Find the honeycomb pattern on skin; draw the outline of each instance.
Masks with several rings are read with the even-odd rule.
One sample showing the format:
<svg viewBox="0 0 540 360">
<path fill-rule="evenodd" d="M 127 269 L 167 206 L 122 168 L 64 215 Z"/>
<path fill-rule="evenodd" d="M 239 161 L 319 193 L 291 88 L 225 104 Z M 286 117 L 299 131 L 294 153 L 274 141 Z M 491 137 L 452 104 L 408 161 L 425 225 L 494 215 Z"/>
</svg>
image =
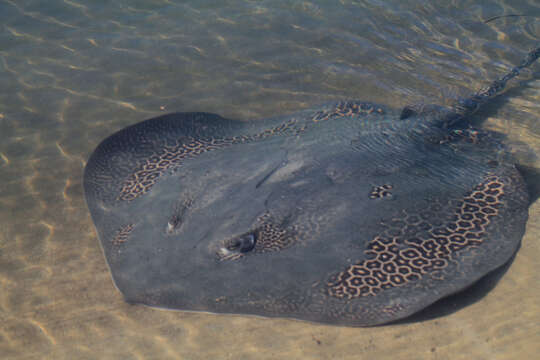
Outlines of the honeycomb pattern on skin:
<svg viewBox="0 0 540 360">
<path fill-rule="evenodd" d="M 460 201 L 451 202 L 456 206 L 452 218 L 446 222 L 434 223 L 427 212 L 405 216 L 403 219 L 393 221 L 391 226 L 370 241 L 365 251 L 366 259 L 350 266 L 343 271 L 333 276 L 325 286 L 329 296 L 348 299 L 365 296 L 373 296 L 386 289 L 397 287 L 419 280 L 425 275 L 445 268 L 456 253 L 482 244 L 486 229 L 493 217 L 497 216 L 504 193 L 504 182 L 496 176 L 489 176 L 484 182 L 477 186 Z"/>
<path fill-rule="evenodd" d="M 112 244 L 116 246 L 120 245 L 124 243 L 128 240 L 128 238 L 134 227 L 134 224 L 130 223 L 126 224 L 119 228 L 119 229 L 112 240 L 111 239 Z"/>
<path fill-rule="evenodd" d="M 253 142 L 277 135 L 297 135 L 306 130 L 307 125 L 300 125 L 295 117 L 290 120 L 256 134 L 221 138 L 199 138 L 189 137 L 184 141 L 179 140 L 174 146 L 165 146 L 158 152 L 150 156 L 122 183 L 117 200 L 126 201 L 131 201 L 148 192 L 156 182 L 158 178 L 167 171 L 178 167 L 184 159 L 195 157 L 203 153 L 237 144 Z M 346 116 L 365 115 L 373 113 L 383 114 L 383 110 L 370 103 L 348 101 L 339 103 L 331 110 L 315 112 L 311 117 L 312 122 L 316 122 Z"/>
<path fill-rule="evenodd" d="M 393 189 L 393 186 L 389 184 L 383 184 L 385 185 L 377 186 L 373 187 L 370 193 L 369 194 L 369 198 L 373 199 L 378 198 L 391 197 L 393 193 L 389 190 Z"/>
<path fill-rule="evenodd" d="M 350 101 L 344 101 L 339 103 L 334 109 L 327 111 L 320 111 L 316 113 L 312 119 L 315 122 L 323 121 L 337 117 L 364 115 L 375 113 L 382 115 L 384 112 L 382 108 L 376 107 L 373 103 Z"/>
<path fill-rule="evenodd" d="M 208 138 L 196 139 L 192 137 L 185 141 L 179 141 L 173 146 L 164 146 L 162 150 L 150 156 L 123 182 L 119 195 L 117 199 L 125 201 L 131 201 L 144 194 L 149 191 L 156 182 L 159 177 L 169 170 L 178 167 L 184 159 L 195 157 L 203 153 L 237 144 L 251 142 L 263 139 L 278 134 L 291 133 L 296 134 L 302 130 L 294 127 L 295 121 L 291 120 L 273 128 L 267 129 L 257 134 L 247 136 L 247 135 L 225 138 Z"/>
</svg>

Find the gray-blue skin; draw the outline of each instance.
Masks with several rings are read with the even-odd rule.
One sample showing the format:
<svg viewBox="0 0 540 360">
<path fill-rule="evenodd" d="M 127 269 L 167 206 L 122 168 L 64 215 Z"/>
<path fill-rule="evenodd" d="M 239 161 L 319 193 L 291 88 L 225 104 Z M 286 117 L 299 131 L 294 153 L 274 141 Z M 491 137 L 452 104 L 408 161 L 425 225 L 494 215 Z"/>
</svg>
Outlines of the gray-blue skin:
<svg viewBox="0 0 540 360">
<path fill-rule="evenodd" d="M 96 148 L 84 170 L 85 197 L 116 286 L 128 302 L 173 309 L 281 317 L 352 326 L 370 326 L 404 318 L 448 295 L 464 289 L 489 272 L 507 262 L 519 246 L 527 220 L 528 196 L 525 185 L 498 133 L 466 128 L 467 119 L 481 104 L 502 91 L 508 81 L 540 57 L 540 47 L 529 53 L 523 63 L 485 89 L 447 109 L 439 106 L 407 107 L 399 111 L 380 105 L 356 101 L 335 103 L 280 117 L 245 123 L 206 113 L 174 113 L 143 121 L 111 135 Z"/>
</svg>

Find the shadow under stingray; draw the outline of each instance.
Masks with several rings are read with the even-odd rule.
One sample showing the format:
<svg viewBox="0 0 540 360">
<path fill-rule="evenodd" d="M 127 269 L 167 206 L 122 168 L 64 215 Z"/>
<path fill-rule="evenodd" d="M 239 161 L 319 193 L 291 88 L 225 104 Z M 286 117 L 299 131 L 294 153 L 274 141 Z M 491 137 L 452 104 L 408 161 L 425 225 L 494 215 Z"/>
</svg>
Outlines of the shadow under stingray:
<svg viewBox="0 0 540 360">
<path fill-rule="evenodd" d="M 480 300 L 495 287 L 498 282 L 511 266 L 522 243 L 509 261 L 502 266 L 494 270 L 486 275 L 469 287 L 461 291 L 441 299 L 424 309 L 408 317 L 388 324 L 406 324 L 420 322 L 434 319 L 451 314 L 475 303 Z"/>
<path fill-rule="evenodd" d="M 534 167 L 522 165 L 517 164 L 516 166 L 519 171 L 522 175 L 526 184 L 529 194 L 530 204 L 534 203 L 540 196 L 540 169 Z"/>
</svg>

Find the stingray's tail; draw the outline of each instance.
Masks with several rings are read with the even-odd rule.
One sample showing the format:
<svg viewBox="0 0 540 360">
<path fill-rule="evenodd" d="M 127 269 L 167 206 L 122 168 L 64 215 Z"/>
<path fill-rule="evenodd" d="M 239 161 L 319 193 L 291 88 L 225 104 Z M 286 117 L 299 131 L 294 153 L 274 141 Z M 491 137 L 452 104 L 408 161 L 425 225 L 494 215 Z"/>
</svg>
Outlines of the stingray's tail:
<svg viewBox="0 0 540 360">
<path fill-rule="evenodd" d="M 489 100 L 503 91 L 508 81 L 517 76 L 518 76 L 521 70 L 528 67 L 540 57 L 540 46 L 528 53 L 527 57 L 523 60 L 521 64 L 513 68 L 512 70 L 502 77 L 494 81 L 486 88 L 482 89 L 471 96 L 470 97 L 458 100 L 452 107 L 452 111 L 453 115 L 451 119 L 448 119 L 447 125 L 451 125 L 459 121 L 465 117 L 474 113 L 478 108 Z"/>
</svg>

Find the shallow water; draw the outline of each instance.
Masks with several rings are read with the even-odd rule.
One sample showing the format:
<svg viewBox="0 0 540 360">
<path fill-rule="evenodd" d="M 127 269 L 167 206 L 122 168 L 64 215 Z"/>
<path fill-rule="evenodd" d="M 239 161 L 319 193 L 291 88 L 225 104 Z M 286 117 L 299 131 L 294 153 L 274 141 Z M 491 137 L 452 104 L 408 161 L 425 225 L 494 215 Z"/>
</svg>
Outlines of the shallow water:
<svg viewBox="0 0 540 360">
<path fill-rule="evenodd" d="M 530 206 L 530 218 L 520 251 L 500 279 L 482 282 L 490 291 L 471 291 L 446 301 L 436 310 L 411 322 L 373 328 L 347 328 L 287 320 L 160 310 L 126 304 L 113 284 L 83 197 L 82 174 L 86 159 L 99 142 L 114 131 L 147 118 L 171 111 L 206 111 L 244 120 L 286 113 L 334 99 L 360 99 L 397 107 L 417 103 L 447 103 L 483 86 L 522 60 L 528 50 L 540 44 L 540 22 L 530 17 L 507 17 L 484 24 L 484 20 L 502 14 L 540 14 L 540 7 L 535 0 L 483 2 L 477 1 L 298 1 L 294 0 L 180 1 L 0 0 L 0 285 L 0 356 L 4 359 L 359 359 L 483 359 L 534 358 L 540 351 L 540 284 L 536 276 L 540 271 L 540 203 L 536 201 Z M 506 132 L 521 164 L 527 167 L 534 193 L 538 197 L 540 160 L 540 84 L 540 62 L 510 84 L 510 90 L 475 115 L 486 127 Z"/>
</svg>

